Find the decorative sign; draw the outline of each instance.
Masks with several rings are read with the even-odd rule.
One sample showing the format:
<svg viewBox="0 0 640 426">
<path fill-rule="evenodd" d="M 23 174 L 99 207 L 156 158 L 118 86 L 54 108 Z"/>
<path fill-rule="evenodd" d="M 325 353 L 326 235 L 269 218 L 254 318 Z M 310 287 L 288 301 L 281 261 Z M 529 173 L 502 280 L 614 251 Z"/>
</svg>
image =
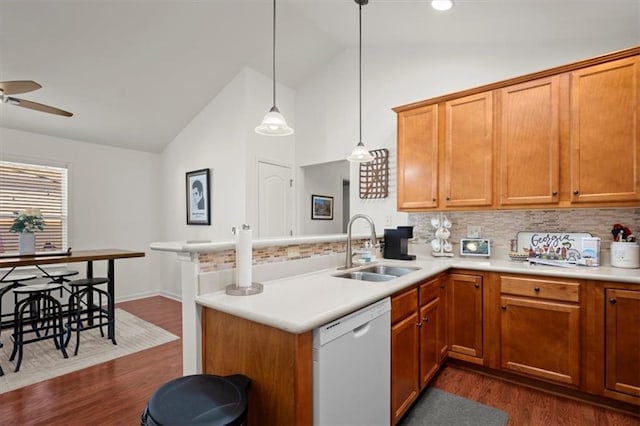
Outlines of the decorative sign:
<svg viewBox="0 0 640 426">
<path fill-rule="evenodd" d="M 548 259 L 565 260 L 569 262 L 575 262 L 581 257 L 580 254 L 582 247 L 582 237 L 592 237 L 591 233 L 551 232 L 518 232 L 517 239 L 518 254 L 527 254 L 532 257 L 536 257 Z"/>
</svg>

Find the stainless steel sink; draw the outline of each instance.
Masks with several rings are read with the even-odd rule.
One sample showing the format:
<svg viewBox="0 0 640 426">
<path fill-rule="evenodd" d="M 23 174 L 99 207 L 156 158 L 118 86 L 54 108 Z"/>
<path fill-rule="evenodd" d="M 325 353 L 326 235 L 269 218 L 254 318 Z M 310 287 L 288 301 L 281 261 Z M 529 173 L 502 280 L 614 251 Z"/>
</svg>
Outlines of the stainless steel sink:
<svg viewBox="0 0 640 426">
<path fill-rule="evenodd" d="M 390 275 L 395 277 L 399 277 L 420 269 L 421 268 L 415 267 L 401 267 L 382 265 L 375 265 L 370 267 L 359 270 L 363 272 L 368 272 L 378 274 Z"/>
<path fill-rule="evenodd" d="M 354 271 L 333 275 L 334 277 L 351 279 L 365 281 L 378 282 L 382 282 L 391 280 L 397 278 L 397 276 L 378 273 L 362 271 Z"/>
<path fill-rule="evenodd" d="M 365 281 L 380 282 L 389 281 L 417 270 L 422 269 L 417 267 L 402 267 L 382 265 L 376 265 L 355 271 L 351 271 L 333 275 L 335 277 Z"/>
</svg>

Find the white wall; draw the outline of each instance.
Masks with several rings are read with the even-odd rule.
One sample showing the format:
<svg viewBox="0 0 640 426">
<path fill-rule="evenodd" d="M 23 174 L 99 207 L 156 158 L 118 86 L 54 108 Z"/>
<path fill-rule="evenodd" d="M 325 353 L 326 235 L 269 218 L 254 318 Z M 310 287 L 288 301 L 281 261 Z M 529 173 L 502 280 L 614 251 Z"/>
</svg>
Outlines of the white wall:
<svg viewBox="0 0 640 426">
<path fill-rule="evenodd" d="M 257 223 L 257 159 L 265 159 L 284 164 L 293 164 L 295 135 L 281 138 L 256 135 L 254 129 L 272 105 L 272 80 L 246 67 L 180 132 L 161 154 L 160 180 L 162 189 L 160 204 L 162 215 L 162 229 L 160 241 L 203 240 L 221 240 L 233 238 L 232 227 L 245 223 L 252 225 Z M 211 226 L 186 225 L 186 193 L 185 172 L 204 168 L 211 168 Z M 175 255 L 164 253 L 162 290 L 170 294 L 179 295 L 180 266 Z M 291 90 L 279 85 L 277 95 L 278 106 L 291 126 L 295 126 L 294 96 Z"/>
<path fill-rule="evenodd" d="M 300 210 L 301 214 L 299 218 L 301 225 L 300 235 L 335 234 L 342 233 L 343 214 L 342 185 L 343 180 L 349 180 L 350 168 L 349 163 L 345 160 L 303 167 L 301 172 L 304 178 L 303 187 L 299 201 Z M 333 220 L 311 220 L 311 195 L 320 195 L 333 197 Z"/>
<path fill-rule="evenodd" d="M 117 248 L 146 252 L 146 257 L 115 261 L 116 283 L 116 298 L 120 300 L 138 297 L 156 293 L 160 280 L 159 265 L 160 259 L 149 250 L 149 243 L 158 240 L 161 220 L 158 210 L 160 189 L 158 185 L 159 155 L 98 145 L 4 128 L 0 128 L 0 159 L 16 161 L 42 161 L 47 162 L 69 166 L 69 244 L 74 251 L 88 249 Z M 106 275 L 106 262 L 95 262 L 94 275 Z M 85 264 L 70 264 L 69 268 L 78 268 L 84 273 Z"/>
<path fill-rule="evenodd" d="M 433 46 L 422 48 L 368 48 L 364 39 L 363 56 L 363 141 L 369 149 L 387 148 L 390 152 L 390 193 L 387 199 L 359 200 L 357 183 L 358 164 L 351 165 L 351 214 L 364 213 L 373 217 L 378 230 L 388 227 L 406 224 L 408 215 L 396 212 L 396 115 L 391 108 L 445 94 L 466 89 L 557 66 L 636 45 L 639 41 L 637 32 L 622 39 L 594 40 L 577 44 L 569 40 L 559 40 L 554 45 L 510 46 L 506 40 L 504 46 L 486 46 L 470 44 L 462 46 Z M 358 64 L 356 47 L 337 56 L 296 92 L 297 138 L 296 162 L 299 166 L 334 161 L 346 158 L 358 140 Z M 354 230 L 366 232 L 364 220 L 354 223 Z"/>
</svg>

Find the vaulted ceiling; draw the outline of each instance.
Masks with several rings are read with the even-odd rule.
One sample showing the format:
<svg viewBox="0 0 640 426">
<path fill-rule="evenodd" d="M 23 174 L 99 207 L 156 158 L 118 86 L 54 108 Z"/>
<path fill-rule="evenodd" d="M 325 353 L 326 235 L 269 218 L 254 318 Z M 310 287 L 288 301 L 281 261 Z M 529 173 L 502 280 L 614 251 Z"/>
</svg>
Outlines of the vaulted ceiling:
<svg viewBox="0 0 640 426">
<path fill-rule="evenodd" d="M 246 65 L 271 77 L 272 0 L 0 0 L 0 80 L 34 80 L 43 85 L 42 89 L 19 96 L 26 99 L 56 106 L 74 112 L 71 119 L 4 105 L 0 105 L 0 126 L 95 143 L 159 153 L 201 109 Z M 456 0 L 455 8 L 446 13 L 433 11 L 428 0 L 371 0 L 363 10 L 364 48 L 398 46 L 451 45 L 469 43 L 547 43 L 569 39 L 581 42 L 635 32 L 635 39 L 640 40 L 640 0 Z M 278 25 L 277 74 L 280 82 L 294 89 L 298 88 L 324 64 L 345 49 L 357 44 L 357 6 L 353 0 L 278 0 Z"/>
</svg>

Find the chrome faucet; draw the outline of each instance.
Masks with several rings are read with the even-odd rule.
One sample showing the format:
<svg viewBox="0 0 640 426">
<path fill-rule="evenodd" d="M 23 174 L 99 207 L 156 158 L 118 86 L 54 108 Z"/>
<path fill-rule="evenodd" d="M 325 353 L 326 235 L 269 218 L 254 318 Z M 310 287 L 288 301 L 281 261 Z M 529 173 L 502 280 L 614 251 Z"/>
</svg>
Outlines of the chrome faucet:
<svg viewBox="0 0 640 426">
<path fill-rule="evenodd" d="M 356 214 L 350 218 L 347 227 L 347 234 L 346 257 L 344 269 L 349 269 L 353 267 L 352 237 L 352 225 L 355 220 L 359 218 L 365 219 L 369 223 L 371 231 L 370 241 L 373 248 L 375 248 L 377 244 L 377 239 L 375 230 L 375 226 L 373 220 L 369 216 L 362 214 Z"/>
</svg>

